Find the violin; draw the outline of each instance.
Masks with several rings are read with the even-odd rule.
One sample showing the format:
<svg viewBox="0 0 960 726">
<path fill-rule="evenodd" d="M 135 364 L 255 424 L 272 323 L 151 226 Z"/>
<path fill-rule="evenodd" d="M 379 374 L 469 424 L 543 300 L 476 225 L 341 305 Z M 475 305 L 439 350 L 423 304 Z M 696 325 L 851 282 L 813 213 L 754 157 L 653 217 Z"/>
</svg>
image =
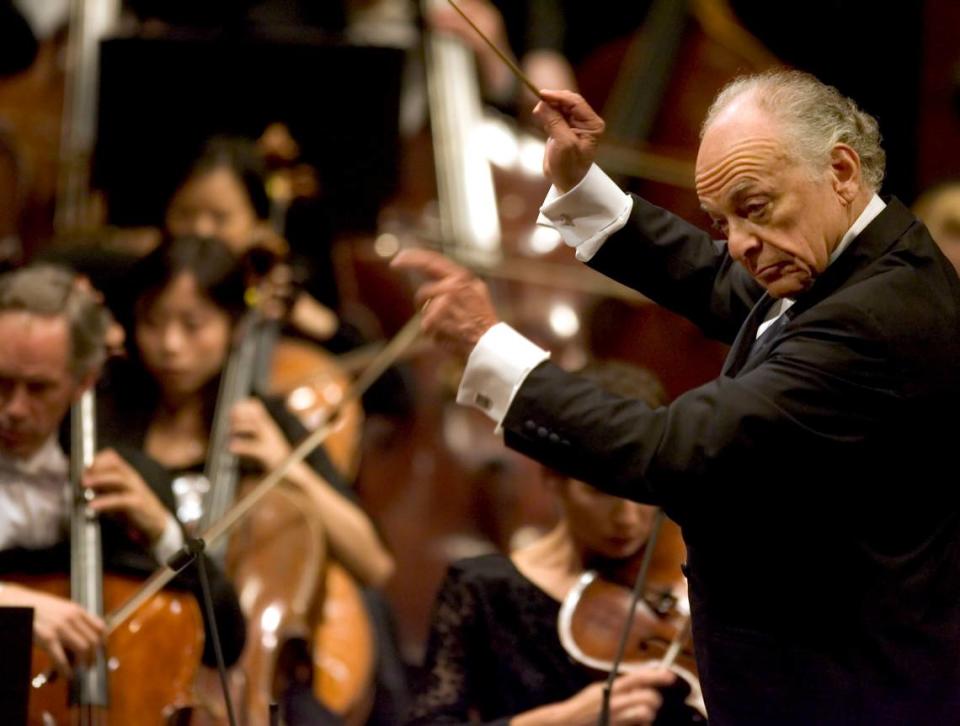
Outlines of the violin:
<svg viewBox="0 0 960 726">
<path fill-rule="evenodd" d="M 29 702 L 28 723 L 32 726 L 51 726 L 57 724 L 165 724 L 188 712 L 193 701 L 192 686 L 203 649 L 203 625 L 197 604 L 188 593 L 160 592 L 142 604 L 122 626 L 112 630 L 91 664 L 75 666 L 71 682 L 44 675 L 52 672 L 52 662 L 43 650 L 35 647 L 31 664 L 35 676 Z M 71 559 L 69 576 L 24 576 L 15 578 L 20 584 L 62 597 L 69 597 L 89 611 L 100 616 L 128 601 L 142 586 L 139 579 L 103 573 L 99 520 L 88 507 L 90 492 L 81 486 L 81 477 L 94 455 L 93 393 L 87 391 L 71 411 Z"/>
<path fill-rule="evenodd" d="M 692 644 L 689 603 L 686 584 L 681 568 L 685 552 L 678 526 L 657 514 L 659 531 L 631 560 L 598 570 L 585 570 L 563 600 L 558 617 L 558 634 L 565 651 L 576 661 L 602 674 L 609 674 L 616 664 L 618 672 L 628 672 L 652 665 L 667 666 L 691 685 L 690 705 L 704 712 Z M 640 576 L 642 589 L 635 603 L 632 589 Z"/>
</svg>

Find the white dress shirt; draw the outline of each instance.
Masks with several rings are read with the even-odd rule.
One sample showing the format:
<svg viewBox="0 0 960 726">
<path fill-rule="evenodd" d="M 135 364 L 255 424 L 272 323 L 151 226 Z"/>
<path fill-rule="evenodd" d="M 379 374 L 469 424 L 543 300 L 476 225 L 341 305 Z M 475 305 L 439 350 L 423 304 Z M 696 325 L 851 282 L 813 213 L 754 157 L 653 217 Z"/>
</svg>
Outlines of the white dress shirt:
<svg viewBox="0 0 960 726">
<path fill-rule="evenodd" d="M 457 396 L 458 403 L 478 408 L 496 422 L 496 433 L 502 431 L 502 421 L 517 391 L 531 370 L 549 357 L 549 352 L 538 347 L 505 323 L 498 323 L 482 336 L 468 358 Z M 560 193 L 555 187 L 551 188 L 541 208 L 538 223 L 555 228 L 568 246 L 575 248 L 577 259 L 585 262 L 591 259 L 610 236 L 625 225 L 632 210 L 633 198 L 624 192 L 597 166 L 593 165 L 584 178 L 568 192 Z M 843 237 L 827 263 L 831 264 L 887 205 L 874 194 L 867 206 Z M 757 332 L 758 337 L 796 301 L 785 297 L 774 305 Z"/>
<path fill-rule="evenodd" d="M 67 535 L 67 504 L 68 490 L 65 484 L 68 474 L 68 460 L 53 436 L 29 459 L 19 460 L 0 456 L 0 550 L 16 548 L 41 549 L 53 546 Z"/>
<path fill-rule="evenodd" d="M 69 536 L 69 462 L 54 435 L 33 456 L 24 460 L 0 456 L 0 550 L 17 548 L 40 549 L 52 547 Z M 151 549 L 154 558 L 161 564 L 183 546 L 183 534 L 172 514 L 168 514 L 167 521 L 163 532 Z"/>
</svg>

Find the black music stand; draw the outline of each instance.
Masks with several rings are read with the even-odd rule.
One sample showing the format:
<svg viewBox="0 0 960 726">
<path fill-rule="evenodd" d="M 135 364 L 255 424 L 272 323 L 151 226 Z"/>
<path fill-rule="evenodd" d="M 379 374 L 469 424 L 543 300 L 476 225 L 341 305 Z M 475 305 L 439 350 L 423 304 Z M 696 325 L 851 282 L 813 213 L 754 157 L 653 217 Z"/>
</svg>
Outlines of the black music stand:
<svg viewBox="0 0 960 726">
<path fill-rule="evenodd" d="M 162 210 L 175 183 L 204 140 L 215 134 L 231 134 L 257 138 L 269 121 L 285 122 L 301 146 L 304 160 L 318 168 L 331 207 L 336 210 L 340 229 L 373 230 L 380 205 L 395 187 L 398 172 L 400 87 L 405 53 L 395 48 L 353 46 L 341 43 L 311 42 L 283 43 L 246 38 L 112 38 L 101 43 L 97 142 L 94 159 L 94 185 L 106 193 L 111 223 L 121 225 L 158 225 L 163 219 Z"/>
<path fill-rule="evenodd" d="M 28 702 L 31 660 L 33 609 L 21 607 L 0 607 L 0 646 L 3 650 L 3 656 L 0 660 L 0 714 L 3 714 L 3 722 L 10 724 L 27 724 Z"/>
</svg>

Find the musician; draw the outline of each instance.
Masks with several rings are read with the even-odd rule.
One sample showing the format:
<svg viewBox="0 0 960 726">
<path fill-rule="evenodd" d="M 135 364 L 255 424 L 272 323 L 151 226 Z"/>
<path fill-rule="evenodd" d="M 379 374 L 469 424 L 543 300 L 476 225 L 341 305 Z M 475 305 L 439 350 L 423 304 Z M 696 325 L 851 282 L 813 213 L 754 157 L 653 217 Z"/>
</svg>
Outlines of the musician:
<svg viewBox="0 0 960 726">
<path fill-rule="evenodd" d="M 165 225 L 171 236 L 207 236 L 219 239 L 256 271 L 266 314 L 283 319 L 291 333 L 320 343 L 333 354 L 343 353 L 366 342 L 365 335 L 304 289 L 298 288 L 294 278 L 301 276 L 303 269 L 309 269 L 313 280 L 312 289 L 317 296 L 332 305 L 337 301 L 336 282 L 328 252 L 323 246 L 321 239 L 331 233 L 318 219 L 322 214 L 317 213 L 313 220 L 324 233 L 317 238 L 312 235 L 308 262 L 306 253 L 293 259 L 269 256 L 280 254 L 286 243 L 272 229 L 265 163 L 254 143 L 235 137 L 214 137 L 206 143 L 176 188 L 167 206 Z M 405 414 L 409 406 L 407 385 L 399 368 L 393 366 L 362 396 L 366 413 Z M 286 144 L 296 143 L 286 133 Z M 307 215 L 311 210 L 305 207 L 300 210 Z M 269 142 L 275 148 L 284 143 Z"/>
<path fill-rule="evenodd" d="M 132 329 L 128 330 L 129 365 L 114 374 L 101 421 L 103 439 L 141 449 L 176 474 L 203 471 L 220 377 L 229 351 L 233 327 L 246 308 L 244 270 L 225 246 L 214 239 L 186 237 L 168 241 L 141 261 L 131 275 L 136 298 L 130 305 L 135 315 Z M 334 554 L 352 573 L 368 584 L 381 585 L 392 573 L 393 561 L 372 523 L 357 503 L 355 495 L 321 447 L 286 477 L 313 500 Z M 230 414 L 232 429 L 230 450 L 263 472 L 274 469 L 307 432 L 279 400 L 252 398 L 239 402 Z M 135 408 L 124 405 L 133 395 L 139 403 Z"/>
<path fill-rule="evenodd" d="M 225 243 L 238 257 L 246 256 L 261 267 L 262 284 L 281 304 L 273 312 L 276 317 L 281 317 L 289 303 L 289 322 L 298 331 L 309 338 L 323 342 L 332 339 L 338 332 L 339 321 L 335 313 L 305 291 L 294 287 L 295 265 L 305 269 L 309 263 L 304 258 L 291 265 L 287 259 L 287 242 L 278 236 L 271 222 L 271 201 L 268 195 L 266 165 L 254 143 L 237 137 L 214 137 L 207 142 L 178 183 L 167 205 L 164 227 L 173 236 L 195 236 L 214 237 Z M 315 230 L 309 265 L 316 266 L 324 256 L 321 243 L 330 230 Z M 317 273 L 322 275 L 326 294 L 335 296 L 335 282 L 328 269 Z M 290 144 L 296 143 L 287 135 Z"/>
<path fill-rule="evenodd" d="M 733 347 L 720 377 L 660 408 L 608 394 L 544 361 L 547 355 L 497 321 L 484 286 L 462 269 L 428 251 L 407 252 L 397 263 L 424 271 L 433 279 L 419 291 L 426 330 L 469 359 L 459 399 L 487 410 L 504 430 L 506 444 L 606 491 L 663 506 L 684 531 L 697 657 L 710 721 L 717 724 L 940 724 L 960 721 L 960 501 L 941 473 L 951 470 L 953 442 L 941 423 L 960 405 L 960 281 L 925 229 L 898 200 L 878 197 L 885 162 L 876 121 L 835 90 L 798 71 L 739 78 L 717 97 L 704 125 L 696 169 L 697 195 L 727 241 L 722 243 L 665 211 L 619 191 L 592 163 L 604 124 L 574 93 L 546 92 L 536 112 L 549 134 L 544 167 L 555 186 L 542 210 L 583 260 L 689 318 Z"/>
<path fill-rule="evenodd" d="M 104 360 L 104 336 L 110 318 L 89 289 L 77 284 L 72 273 L 50 266 L 36 266 L 0 275 L 0 530 L 0 573 L 37 573 L 61 571 L 68 561 L 67 516 L 68 460 L 58 441 L 58 429 L 68 409 L 96 380 Z M 181 547 L 184 537 L 170 510 L 173 498 L 169 479 L 157 464 L 135 451 L 104 449 L 96 455 L 82 482 L 97 494 L 89 506 L 103 517 L 102 531 L 105 569 L 147 575 Z M 89 657 L 103 637 L 103 620 L 69 601 L 8 582 L 0 590 L 0 604 L 33 607 L 35 642 L 48 652 L 59 671 L 68 676 L 72 659 Z M 209 568 L 226 661 L 237 660 L 244 643 L 244 624 L 234 592 L 211 563 Z"/>
<path fill-rule="evenodd" d="M 135 318 L 128 333 L 129 363 L 113 377 L 102 420 L 104 439 L 142 449 L 178 476 L 203 472 L 222 370 L 227 358 L 234 326 L 245 310 L 245 277 L 243 267 L 224 245 L 215 239 L 186 237 L 169 240 L 141 261 L 131 275 L 136 298 L 129 303 Z M 286 482 L 304 494 L 310 505 L 306 515 L 319 523 L 332 556 L 364 584 L 378 586 L 392 574 L 393 560 L 376 529 L 350 489 L 321 446 L 286 475 Z M 280 400 L 251 397 L 237 403 L 229 413 L 231 432 L 229 447 L 244 462 L 244 472 L 259 475 L 275 469 L 307 432 Z M 301 684 L 293 684 L 284 694 L 282 707 L 288 723 L 308 723 L 311 717 L 297 714 L 316 713 L 317 719 L 328 719 Z M 139 404 L 134 408 L 124 404 L 134 396 Z"/>
<path fill-rule="evenodd" d="M 637 558 L 650 534 L 655 508 L 602 493 L 589 485 L 544 468 L 542 478 L 557 500 L 561 517 L 551 532 L 509 555 L 491 554 L 458 561 L 451 566 L 436 598 L 421 685 L 408 724 L 467 723 L 474 712 L 485 722 L 520 724 L 555 724 L 591 726 L 597 722 L 601 703 L 601 674 L 570 659 L 557 634 L 560 605 L 586 568 L 609 574 Z M 658 690 L 676 681 L 672 672 L 653 666 L 618 678 L 611 699 L 611 724 L 690 723 L 702 720 L 694 710 L 682 704 L 689 689 L 685 685 Z M 587 375 L 604 388 L 660 405 L 667 399 L 659 381 L 649 371 L 625 364 L 611 362 L 589 366 Z"/>
</svg>

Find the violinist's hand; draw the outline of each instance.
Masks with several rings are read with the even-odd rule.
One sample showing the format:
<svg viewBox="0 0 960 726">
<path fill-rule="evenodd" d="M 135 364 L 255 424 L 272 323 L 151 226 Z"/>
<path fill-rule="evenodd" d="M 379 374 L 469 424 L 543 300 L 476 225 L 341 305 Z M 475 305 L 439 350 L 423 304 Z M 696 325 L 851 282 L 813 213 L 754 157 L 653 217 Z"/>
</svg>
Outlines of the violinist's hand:
<svg viewBox="0 0 960 726">
<path fill-rule="evenodd" d="M 429 280 L 421 285 L 415 295 L 415 303 L 423 309 L 422 330 L 442 346 L 463 358 L 468 356 L 482 335 L 499 321 L 486 285 L 469 271 L 439 253 L 422 249 L 409 249 L 399 252 L 390 264 L 395 268 L 416 271 L 426 276 Z"/>
<path fill-rule="evenodd" d="M 654 722 L 662 702 L 662 697 L 657 689 L 672 684 L 676 677 L 669 669 L 651 667 L 622 675 L 615 680 L 610 699 L 610 726 L 646 726 Z M 511 726 L 546 726 L 555 724 L 569 726 L 592 726 L 596 724 L 602 708 L 604 682 L 597 682 L 585 688 L 567 700 L 528 712 L 511 720 Z"/>
<path fill-rule="evenodd" d="M 541 124 L 548 136 L 543 165 L 545 176 L 562 192 L 568 191 L 578 184 L 589 170 L 595 159 L 599 142 L 605 128 L 605 122 L 580 95 L 569 91 L 553 91 L 545 90 L 540 92 L 543 99 L 534 108 L 533 115 Z"/>
<path fill-rule="evenodd" d="M 285 263 L 275 263 L 258 281 L 256 289 L 259 311 L 267 318 L 273 320 L 282 320 L 287 317 L 296 293 L 293 281 L 293 272 L 290 266 Z M 253 253 L 252 258 L 257 253 Z"/>
<path fill-rule="evenodd" d="M 84 474 L 82 481 L 83 486 L 93 490 L 96 495 L 89 505 L 96 513 L 112 513 L 120 515 L 145 535 L 151 544 L 156 543 L 163 533 L 171 515 L 137 471 L 113 449 L 104 449 L 96 455 Z"/>
<path fill-rule="evenodd" d="M 291 447 L 286 437 L 259 399 L 249 398 L 236 403 L 230 413 L 230 437 L 229 450 L 235 455 L 254 461 L 266 471 L 274 470 L 290 453 Z"/>
<path fill-rule="evenodd" d="M 14 584 L 6 584 L 0 592 L 0 606 L 33 607 L 33 633 L 35 642 L 50 656 L 57 671 L 68 679 L 72 674 L 69 654 L 83 663 L 91 660 L 97 647 L 102 641 L 106 626 L 101 619 L 89 613 L 75 602 Z"/>
</svg>

